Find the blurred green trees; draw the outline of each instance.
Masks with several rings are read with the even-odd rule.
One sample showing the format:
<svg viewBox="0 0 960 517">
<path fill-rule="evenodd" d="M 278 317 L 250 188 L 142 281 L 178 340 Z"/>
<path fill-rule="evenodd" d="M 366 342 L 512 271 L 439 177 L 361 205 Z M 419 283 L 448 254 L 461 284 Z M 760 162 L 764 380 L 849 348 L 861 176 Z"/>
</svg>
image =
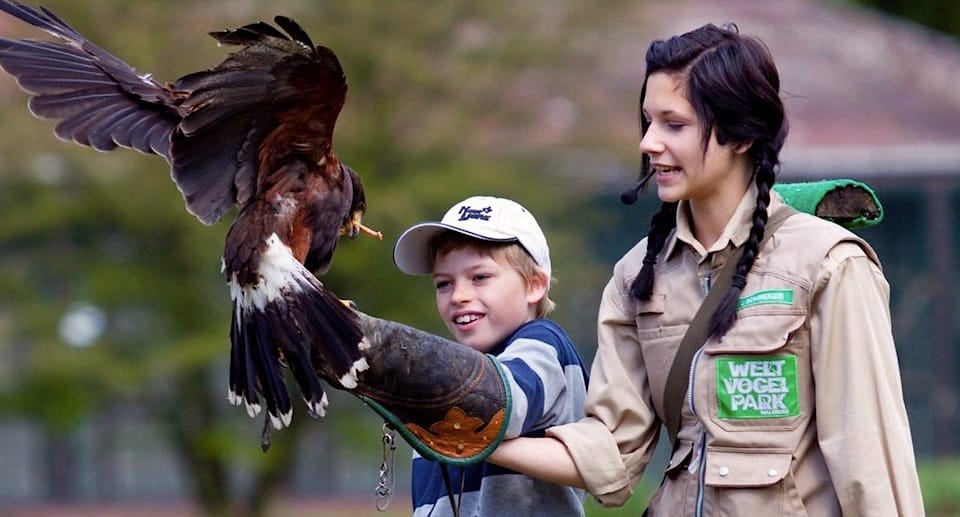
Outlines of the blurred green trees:
<svg viewBox="0 0 960 517">
<path fill-rule="evenodd" d="M 952 0 L 854 0 L 855 2 L 875 8 L 892 15 L 908 19 L 955 37 L 960 37 L 960 4 Z"/>
</svg>

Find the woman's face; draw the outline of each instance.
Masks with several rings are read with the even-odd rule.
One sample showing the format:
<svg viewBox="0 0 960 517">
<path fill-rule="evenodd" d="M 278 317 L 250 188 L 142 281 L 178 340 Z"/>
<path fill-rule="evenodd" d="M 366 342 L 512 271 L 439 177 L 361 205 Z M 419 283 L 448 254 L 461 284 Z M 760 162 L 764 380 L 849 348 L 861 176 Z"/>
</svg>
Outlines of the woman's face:
<svg viewBox="0 0 960 517">
<path fill-rule="evenodd" d="M 642 116 L 650 123 L 639 145 L 641 151 L 649 156 L 651 166 L 655 172 L 659 198 L 666 203 L 684 200 L 707 202 L 719 196 L 729 196 L 736 203 L 742 197 L 749 179 L 749 164 L 745 154 L 749 146 L 720 145 L 715 138 L 715 133 L 711 133 L 705 153 L 702 145 L 703 139 L 699 119 L 694 108 L 682 91 L 681 76 L 675 73 L 655 72 L 648 77 L 645 96 L 642 107 Z"/>
</svg>

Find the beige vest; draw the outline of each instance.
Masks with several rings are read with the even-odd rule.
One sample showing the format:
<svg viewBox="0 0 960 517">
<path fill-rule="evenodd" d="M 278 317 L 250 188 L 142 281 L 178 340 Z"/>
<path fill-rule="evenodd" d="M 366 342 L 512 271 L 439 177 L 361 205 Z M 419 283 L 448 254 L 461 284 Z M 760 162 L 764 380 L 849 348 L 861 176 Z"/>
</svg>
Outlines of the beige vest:
<svg viewBox="0 0 960 517">
<path fill-rule="evenodd" d="M 923 515 L 923 510 L 890 322 L 888 286 L 873 250 L 860 238 L 838 226 L 802 213 L 789 217 L 759 253 L 740 299 L 737 322 L 722 340 L 710 339 L 693 359 L 687 400 L 681 416 L 680 446 L 670 461 L 666 478 L 649 504 L 651 516 L 760 516 Z M 598 317 L 598 346 L 591 374 L 584 420 L 547 430 L 564 443 L 591 494 L 604 506 L 621 506 L 643 475 L 659 479 L 661 472 L 645 472 L 661 428 L 664 384 L 677 347 L 705 296 L 710 276 L 723 264 L 733 248 L 746 240 L 754 192 L 748 192 L 711 255 L 671 235 L 657 263 L 654 295 L 644 303 L 629 296 L 629 287 L 641 266 L 646 244 L 643 240 L 618 262 L 602 297 Z M 784 203 L 773 194 L 769 210 L 774 214 Z M 689 236 L 689 229 L 682 224 L 675 233 Z"/>
<path fill-rule="evenodd" d="M 705 515 L 841 515 L 838 499 L 817 441 L 814 380 L 808 319 L 817 273 L 827 253 L 842 241 L 857 243 L 878 266 L 880 261 L 867 243 L 850 232 L 806 214 L 796 214 L 789 218 L 759 253 L 741 296 L 737 322 L 722 340 L 709 339 L 693 361 L 690 389 L 682 414 L 680 444 L 671 459 L 666 480 L 651 505 L 651 515 L 693 515 L 699 504 Z M 697 270 L 696 255 L 683 248 L 656 270 L 658 290 L 649 302 L 637 302 L 637 332 L 657 413 L 663 416 L 663 391 L 670 362 L 699 304 L 688 302 L 703 295 L 702 286 L 689 286 L 690 270 Z M 686 287 L 692 292 L 679 294 Z"/>
</svg>

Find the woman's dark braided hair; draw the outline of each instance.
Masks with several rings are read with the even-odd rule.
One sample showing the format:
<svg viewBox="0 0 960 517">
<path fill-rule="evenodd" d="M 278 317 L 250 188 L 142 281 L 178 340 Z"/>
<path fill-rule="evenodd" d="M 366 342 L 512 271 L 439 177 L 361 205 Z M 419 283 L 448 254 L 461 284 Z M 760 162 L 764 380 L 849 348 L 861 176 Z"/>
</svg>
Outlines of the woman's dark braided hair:
<svg viewBox="0 0 960 517">
<path fill-rule="evenodd" d="M 646 54 L 646 75 L 640 98 L 641 111 L 646 93 L 646 78 L 657 72 L 677 73 L 683 82 L 685 92 L 699 119 L 705 153 L 713 133 L 720 145 L 750 143 L 749 154 L 752 160 L 758 193 L 749 237 L 744 245 L 744 252 L 737 265 L 730 289 L 711 318 L 709 333 L 711 337 L 722 337 L 735 322 L 737 303 L 746 283 L 746 278 L 756 259 L 760 243 L 763 239 L 771 190 L 779 167 L 779 154 L 789 130 L 779 92 L 779 76 L 768 49 L 757 39 L 740 35 L 735 25 L 716 26 L 709 24 L 684 34 L 652 43 Z M 649 300 L 653 292 L 654 266 L 667 238 L 676 226 L 677 202 L 663 203 L 659 211 L 653 216 L 647 236 L 647 249 L 640 272 L 631 285 L 630 295 L 642 300 Z M 649 156 L 644 155 L 638 189 L 642 189 L 654 172 L 650 166 Z M 641 134 L 645 134 L 649 124 L 640 112 L 639 117 Z"/>
</svg>

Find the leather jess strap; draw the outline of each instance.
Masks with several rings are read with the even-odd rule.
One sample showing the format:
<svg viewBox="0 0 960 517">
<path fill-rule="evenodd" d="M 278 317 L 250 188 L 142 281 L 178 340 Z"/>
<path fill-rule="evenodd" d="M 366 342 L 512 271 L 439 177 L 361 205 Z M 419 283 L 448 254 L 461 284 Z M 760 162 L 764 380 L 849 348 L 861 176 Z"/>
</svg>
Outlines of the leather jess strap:
<svg viewBox="0 0 960 517">
<path fill-rule="evenodd" d="M 663 399 L 664 411 L 663 420 L 674 451 L 677 447 L 677 436 L 680 428 L 682 408 L 687 392 L 691 363 L 697 351 L 706 341 L 711 317 L 719 305 L 724 294 L 730 289 L 736 266 L 743 254 L 743 245 L 733 251 L 730 256 L 714 277 L 709 291 L 693 319 L 676 352 L 667 377 Z M 765 234 L 758 248 L 762 250 L 767 241 L 779 228 L 785 220 L 798 211 L 788 206 L 784 206 L 769 218 L 765 227 Z"/>
</svg>

